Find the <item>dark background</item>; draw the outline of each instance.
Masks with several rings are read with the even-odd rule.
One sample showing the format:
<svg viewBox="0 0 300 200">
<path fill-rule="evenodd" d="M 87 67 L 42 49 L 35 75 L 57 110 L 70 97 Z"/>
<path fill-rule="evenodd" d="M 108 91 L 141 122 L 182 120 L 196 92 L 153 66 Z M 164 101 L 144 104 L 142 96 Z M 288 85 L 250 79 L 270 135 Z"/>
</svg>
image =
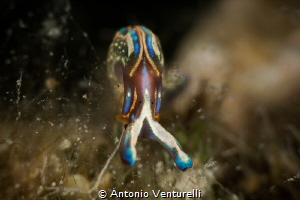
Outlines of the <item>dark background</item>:
<svg viewBox="0 0 300 200">
<path fill-rule="evenodd" d="M 50 78 L 58 82 L 60 86 L 55 92 L 55 97 L 61 94 L 74 102 L 78 102 L 80 108 L 81 96 L 89 90 L 84 86 L 88 79 L 105 88 L 107 83 L 105 75 L 105 60 L 108 47 L 116 31 L 122 27 L 135 24 L 147 26 L 160 38 L 166 62 L 168 63 L 184 35 L 189 31 L 194 22 L 206 13 L 215 1 L 139 1 L 125 2 L 121 4 L 114 1 L 63 1 L 59 0 L 43 1 L 30 1 L 13 0 L 0 2 L 0 22 L 1 26 L 0 35 L 1 40 L 0 45 L 0 109 L 6 113 L 15 113 L 16 103 L 11 99 L 17 99 L 16 81 L 22 76 L 22 94 L 19 102 L 27 105 L 50 96 L 45 89 L 45 82 Z M 30 119 L 34 116 L 33 112 L 23 111 L 23 118 Z M 5 114 L 0 117 L 9 120 L 15 120 L 15 115 Z M 58 30 L 58 35 L 47 34 L 53 30 Z M 38 108 L 39 104 L 34 107 L 38 111 L 44 108 Z M 95 71 L 98 65 L 100 71 Z M 18 109 L 25 109 L 22 105 Z M 102 92 L 98 92 L 100 96 Z"/>
<path fill-rule="evenodd" d="M 35 199 L 39 197 L 46 199 L 62 199 L 62 192 L 44 188 L 51 187 L 53 182 L 58 183 L 63 180 L 65 185 L 56 188 L 76 187 L 66 181 L 75 174 L 83 176 L 82 182 L 89 187 L 95 180 L 116 145 L 115 139 L 119 138 L 123 125 L 115 121 L 115 116 L 120 110 L 112 93 L 106 70 L 106 56 L 108 47 L 116 31 L 122 27 L 130 25 L 143 25 L 151 29 L 160 39 L 168 69 L 182 40 L 194 26 L 202 23 L 211 29 L 205 34 L 220 50 L 211 54 L 212 70 L 218 55 L 224 55 L 225 61 L 221 66 L 229 65 L 237 76 L 228 76 L 228 82 L 242 74 L 247 78 L 252 77 L 247 72 L 258 66 L 265 66 L 264 62 L 249 66 L 247 61 L 257 61 L 260 47 L 270 52 L 276 46 L 279 50 L 276 56 L 281 57 L 281 48 L 286 48 L 283 44 L 296 43 L 298 36 L 291 43 L 285 41 L 285 23 L 273 23 L 276 28 L 271 29 L 274 17 L 282 14 L 298 28 L 299 11 L 294 8 L 298 1 L 268 1 L 273 6 L 266 5 L 268 13 L 257 3 L 249 3 L 244 15 L 235 5 L 225 8 L 226 20 L 218 19 L 218 9 L 214 9 L 221 1 L 190 0 L 186 1 L 125 1 L 121 4 L 116 1 L 82 1 L 51 0 L 47 1 L 3 0 L 0 4 L 0 179 L 0 199 Z M 183 146 L 193 157 L 195 166 L 187 176 L 176 169 L 168 155 L 158 143 L 144 140 L 139 141 L 138 150 L 142 158 L 133 168 L 126 168 L 122 164 L 116 155 L 108 171 L 108 181 L 102 186 L 108 189 L 116 187 L 121 190 L 152 189 L 161 189 L 162 177 L 178 178 L 180 184 L 186 177 L 192 177 L 199 181 L 206 180 L 201 186 L 196 184 L 192 187 L 207 187 L 206 198 L 238 199 L 269 199 L 272 192 L 274 199 L 294 199 L 298 198 L 299 173 L 295 173 L 299 165 L 299 144 L 296 135 L 291 137 L 282 132 L 281 123 L 285 124 L 285 120 L 291 119 L 293 127 L 297 130 L 299 118 L 298 99 L 299 90 L 295 90 L 295 105 L 286 100 L 279 103 L 279 108 L 264 106 L 271 111 L 274 133 L 266 134 L 269 126 L 258 117 L 249 115 L 249 127 L 246 131 L 254 140 L 245 139 L 245 143 L 253 147 L 253 151 L 240 152 L 238 141 L 222 146 L 222 137 L 231 136 L 232 131 L 213 130 L 223 126 L 213 120 L 214 116 L 222 117 L 218 106 L 222 101 L 216 101 L 215 109 L 217 112 L 209 115 L 213 110 L 202 105 L 205 100 L 201 95 L 209 96 L 212 92 L 202 93 L 188 100 L 189 104 L 185 109 L 190 109 L 186 117 L 178 116 L 171 111 L 159 122 L 171 131 Z M 264 76 L 259 79 L 249 79 L 249 85 L 268 85 L 268 81 L 264 82 Z M 199 81 L 205 67 L 195 62 Z M 215 160 L 218 171 L 213 171 L 204 165 Z M 201 30 L 194 37 L 195 43 L 202 44 Z M 259 106 L 255 102 L 249 107 L 250 113 L 255 113 Z M 160 174 L 155 172 L 159 161 L 164 167 Z M 209 79 L 214 81 L 219 72 L 216 68 Z M 260 96 L 250 92 L 249 102 Z M 266 75 L 269 69 L 263 69 L 254 73 Z M 247 94 L 246 87 L 236 91 L 242 95 Z M 200 58 L 204 58 L 207 52 L 198 49 Z M 272 66 L 277 59 L 272 58 L 267 62 Z M 297 48 L 292 47 L 288 52 L 300 52 Z M 242 81 L 238 80 L 232 84 L 237 87 Z M 221 156 L 233 150 L 232 156 Z M 65 141 L 69 142 L 70 146 L 62 147 Z M 290 151 L 290 144 L 295 143 L 295 148 Z M 239 20 L 235 20 L 235 16 L 245 16 Z M 206 174 L 202 174 L 206 169 L 213 178 Z M 189 66 L 192 76 L 194 65 Z M 49 159 L 48 164 L 44 166 L 44 159 Z M 287 155 L 297 155 L 289 160 Z M 228 92 L 225 84 L 224 97 Z M 266 41 L 276 45 L 267 46 Z M 60 158 L 53 161 L 50 156 Z M 244 46 L 241 41 L 245 35 Z M 257 15 L 258 11 L 263 11 L 261 15 Z M 265 145 L 267 150 L 260 150 Z M 243 103 L 240 108 L 248 105 Z M 269 56 L 262 54 L 263 58 Z M 292 170 L 286 170 L 291 166 Z"/>
</svg>

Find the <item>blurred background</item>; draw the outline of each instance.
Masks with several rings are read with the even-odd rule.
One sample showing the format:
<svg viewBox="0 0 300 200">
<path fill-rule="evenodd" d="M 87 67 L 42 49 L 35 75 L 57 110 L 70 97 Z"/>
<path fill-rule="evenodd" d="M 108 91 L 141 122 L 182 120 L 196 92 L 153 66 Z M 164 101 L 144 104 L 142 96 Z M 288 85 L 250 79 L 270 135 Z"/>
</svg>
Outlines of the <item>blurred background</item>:
<svg viewBox="0 0 300 200">
<path fill-rule="evenodd" d="M 104 172 L 98 187 L 99 189 L 123 191 L 181 191 L 202 190 L 202 199 L 300 199 L 300 54 L 300 2 L 292 0 L 283 1 L 241 1 L 237 0 L 213 1 L 172 1 L 112 2 L 65 0 L 38 1 L 4 0 L 0 4 L 0 199 L 97 199 L 97 194 L 89 192 L 108 159 L 118 144 L 123 127 L 114 117 L 121 112 L 121 104 L 114 94 L 116 86 L 107 78 L 106 57 L 108 47 L 115 33 L 119 28 L 130 25 L 144 25 L 149 28 L 160 38 L 165 59 L 163 99 L 160 123 L 177 138 L 183 148 L 193 159 L 194 167 L 184 172 L 177 169 L 167 151 L 156 142 L 140 138 L 137 144 L 138 160 L 133 167 L 122 166 L 118 151 Z"/>
</svg>

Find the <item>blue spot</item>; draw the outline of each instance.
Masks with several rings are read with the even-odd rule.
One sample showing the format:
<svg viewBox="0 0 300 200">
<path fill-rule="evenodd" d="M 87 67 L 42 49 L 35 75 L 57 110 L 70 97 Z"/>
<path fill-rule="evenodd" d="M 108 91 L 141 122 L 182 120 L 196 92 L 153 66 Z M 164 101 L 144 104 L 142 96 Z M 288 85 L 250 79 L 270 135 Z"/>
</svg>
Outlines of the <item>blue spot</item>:
<svg viewBox="0 0 300 200">
<path fill-rule="evenodd" d="M 132 148 L 134 148 L 130 145 L 130 141 L 129 140 L 131 136 L 130 137 L 130 133 L 127 133 L 124 139 L 124 150 L 121 155 L 122 161 L 125 165 L 130 166 L 132 166 L 135 162 L 136 158 L 134 157 Z"/>
<path fill-rule="evenodd" d="M 147 36 L 146 40 L 148 51 L 151 57 L 154 57 L 154 51 L 152 45 L 152 37 L 151 36 Z"/>
<path fill-rule="evenodd" d="M 183 151 L 182 153 L 184 154 L 185 158 L 179 156 L 178 152 L 173 148 L 168 145 L 163 141 L 159 141 L 164 145 L 166 149 L 168 149 L 172 156 L 174 160 L 174 161 L 179 169 L 183 171 L 187 169 L 187 168 L 191 168 L 193 165 L 192 159 L 186 154 Z M 177 140 L 176 141 L 177 145 L 181 148 L 181 147 Z"/>
<path fill-rule="evenodd" d="M 152 38 L 151 34 L 147 28 L 143 27 L 142 28 L 146 34 L 146 43 L 148 51 L 151 57 L 154 57 L 155 56 L 154 51 L 152 45 Z"/>
<path fill-rule="evenodd" d="M 160 110 L 161 104 L 161 87 L 159 87 L 157 93 L 156 107 L 156 111 L 155 109 L 156 114 L 158 114 Z"/>
<path fill-rule="evenodd" d="M 131 35 L 133 41 L 134 47 L 134 55 L 138 55 L 139 53 L 140 46 L 138 37 L 137 32 L 133 30 L 129 30 L 129 32 Z"/>
<path fill-rule="evenodd" d="M 134 121 L 135 117 L 135 115 L 133 113 L 131 116 L 131 120 Z"/>
<path fill-rule="evenodd" d="M 123 109 L 124 113 L 128 113 L 129 112 L 130 104 L 131 106 L 132 93 L 131 89 L 128 87 L 125 96 L 126 94 L 125 100 L 124 107 Z"/>
<path fill-rule="evenodd" d="M 191 159 L 188 155 L 184 154 L 186 155 L 188 159 L 185 161 L 179 156 L 178 155 L 175 159 L 175 162 L 178 168 L 183 171 L 187 169 L 187 168 L 191 168 L 193 165 L 193 163 Z"/>
</svg>

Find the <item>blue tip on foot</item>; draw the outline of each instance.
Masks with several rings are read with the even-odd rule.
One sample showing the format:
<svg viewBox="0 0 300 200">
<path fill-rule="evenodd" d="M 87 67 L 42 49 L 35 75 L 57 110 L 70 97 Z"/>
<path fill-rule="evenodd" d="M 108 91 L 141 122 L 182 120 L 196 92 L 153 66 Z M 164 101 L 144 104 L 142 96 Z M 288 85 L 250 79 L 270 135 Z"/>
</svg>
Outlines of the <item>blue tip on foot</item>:
<svg viewBox="0 0 300 200">
<path fill-rule="evenodd" d="M 136 153 L 135 144 L 132 143 L 132 136 L 131 131 L 128 131 L 123 139 L 121 146 L 121 159 L 124 165 L 129 166 L 135 165 L 134 164 L 136 160 Z"/>
<path fill-rule="evenodd" d="M 133 152 L 131 148 L 128 148 L 124 150 L 124 153 L 121 153 L 121 159 L 124 165 L 129 166 L 135 165 L 134 164 L 136 159 L 135 158 Z"/>
<path fill-rule="evenodd" d="M 181 156 L 177 156 L 174 161 L 175 161 L 175 163 L 180 170 L 184 171 L 189 168 L 192 168 L 193 164 L 193 162 L 191 158 L 186 154 L 185 154 Z"/>
</svg>

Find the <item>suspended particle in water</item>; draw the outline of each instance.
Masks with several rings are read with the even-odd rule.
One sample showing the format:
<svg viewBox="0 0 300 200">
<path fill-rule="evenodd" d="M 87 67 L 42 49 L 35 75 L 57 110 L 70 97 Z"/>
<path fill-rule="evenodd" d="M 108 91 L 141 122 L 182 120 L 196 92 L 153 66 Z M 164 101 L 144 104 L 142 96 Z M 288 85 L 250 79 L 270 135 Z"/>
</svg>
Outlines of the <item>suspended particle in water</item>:
<svg viewBox="0 0 300 200">
<path fill-rule="evenodd" d="M 45 80 L 45 84 L 46 88 L 52 91 L 56 89 L 55 88 L 59 85 L 59 83 L 55 78 L 51 77 L 50 77 Z"/>
</svg>

